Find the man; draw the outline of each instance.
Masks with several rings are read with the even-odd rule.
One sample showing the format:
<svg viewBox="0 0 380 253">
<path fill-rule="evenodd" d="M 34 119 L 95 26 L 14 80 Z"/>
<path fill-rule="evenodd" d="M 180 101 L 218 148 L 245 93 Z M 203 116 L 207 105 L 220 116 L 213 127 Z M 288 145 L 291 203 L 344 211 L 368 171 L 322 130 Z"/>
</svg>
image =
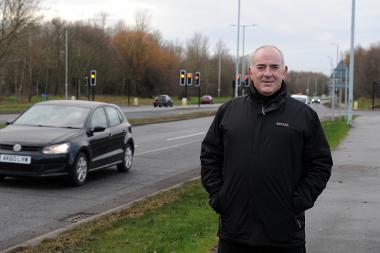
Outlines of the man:
<svg viewBox="0 0 380 253">
<path fill-rule="evenodd" d="M 203 185 L 208 192 L 210 205 L 220 215 L 219 238 L 219 252 L 224 253 L 254 252 L 265 253 L 305 253 L 305 211 L 313 206 L 317 198 L 325 187 L 330 176 L 332 164 L 331 152 L 323 132 L 318 116 L 308 105 L 286 96 L 286 86 L 285 81 L 287 70 L 282 52 L 274 46 L 262 46 L 255 51 L 251 60 L 251 77 L 253 84 L 248 94 L 231 100 L 220 107 L 202 144 L 201 157 L 201 176 Z"/>
</svg>

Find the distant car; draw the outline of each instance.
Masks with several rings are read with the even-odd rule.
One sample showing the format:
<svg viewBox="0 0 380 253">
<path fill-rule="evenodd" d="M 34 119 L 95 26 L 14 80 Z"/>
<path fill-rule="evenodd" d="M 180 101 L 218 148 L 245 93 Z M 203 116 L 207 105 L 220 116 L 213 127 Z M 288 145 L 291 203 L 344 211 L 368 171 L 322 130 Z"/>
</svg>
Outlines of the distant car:
<svg viewBox="0 0 380 253">
<path fill-rule="evenodd" d="M 306 104 L 310 104 L 310 101 L 308 96 L 306 95 L 294 94 L 292 95 L 291 96 L 291 97 L 302 102 Z"/>
<path fill-rule="evenodd" d="M 213 99 L 211 95 L 206 95 L 202 96 L 200 102 L 201 100 L 201 104 L 213 104 Z"/>
<path fill-rule="evenodd" d="M 168 107 L 168 106 L 172 107 L 173 106 L 173 102 L 171 98 L 169 97 L 171 96 L 165 95 L 159 95 L 155 97 L 153 103 L 154 107 L 159 107 L 163 106 Z"/>
<path fill-rule="evenodd" d="M 116 165 L 119 172 L 127 172 L 131 168 L 134 151 L 134 143 L 131 126 L 127 119 L 118 107 L 112 104 L 88 101 L 66 100 L 56 100 L 37 103 L 21 115 L 13 122 L 0 130 L 0 181 L 9 176 L 13 177 L 22 176 L 36 177 L 59 176 L 66 176 L 70 183 L 77 186 L 82 185 L 86 182 L 89 172 L 95 170 Z"/>
<path fill-rule="evenodd" d="M 320 102 L 321 102 L 319 97 L 313 97 L 311 100 L 312 103 L 316 103 L 320 104 Z"/>
</svg>

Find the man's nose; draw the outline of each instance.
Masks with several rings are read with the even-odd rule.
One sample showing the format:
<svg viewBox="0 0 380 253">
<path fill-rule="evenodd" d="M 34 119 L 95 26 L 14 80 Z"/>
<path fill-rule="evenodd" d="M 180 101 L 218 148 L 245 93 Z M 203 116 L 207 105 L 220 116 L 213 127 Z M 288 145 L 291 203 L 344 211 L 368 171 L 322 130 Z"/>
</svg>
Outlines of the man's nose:
<svg viewBox="0 0 380 253">
<path fill-rule="evenodd" d="M 272 71 L 271 71 L 270 67 L 266 67 L 264 73 L 265 76 L 271 76 L 272 75 Z"/>
</svg>

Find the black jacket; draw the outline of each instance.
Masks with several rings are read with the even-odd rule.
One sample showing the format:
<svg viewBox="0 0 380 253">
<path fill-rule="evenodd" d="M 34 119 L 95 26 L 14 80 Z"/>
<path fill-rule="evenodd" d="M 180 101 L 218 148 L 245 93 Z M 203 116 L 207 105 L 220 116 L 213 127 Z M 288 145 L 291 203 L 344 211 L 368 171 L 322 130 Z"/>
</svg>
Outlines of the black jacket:
<svg viewBox="0 0 380 253">
<path fill-rule="evenodd" d="M 220 107 L 208 132 L 202 144 L 201 157 L 201 176 L 203 185 L 210 195 L 210 204 L 221 217 L 218 236 L 226 241 L 245 243 L 251 245 L 266 245 L 290 247 L 301 245 L 305 243 L 305 220 L 304 211 L 312 207 L 317 198 L 325 187 L 331 174 L 332 160 L 330 149 L 325 137 L 317 113 L 307 105 L 290 97 L 286 97 L 286 86 L 283 81 L 282 87 L 270 101 L 262 101 L 254 89 L 247 95 L 233 99 Z"/>
</svg>

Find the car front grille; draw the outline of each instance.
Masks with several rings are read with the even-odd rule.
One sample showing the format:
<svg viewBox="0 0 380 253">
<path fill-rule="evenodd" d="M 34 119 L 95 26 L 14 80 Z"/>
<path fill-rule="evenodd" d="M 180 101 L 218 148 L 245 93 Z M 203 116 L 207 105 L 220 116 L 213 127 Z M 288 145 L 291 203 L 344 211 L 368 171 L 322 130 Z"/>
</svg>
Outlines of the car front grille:
<svg viewBox="0 0 380 253">
<path fill-rule="evenodd" d="M 41 151 L 42 149 L 42 147 L 34 146 L 22 146 L 21 152 L 22 151 Z M 4 144 L 0 144 L 0 149 L 5 150 L 13 150 L 13 146 L 15 145 Z"/>
</svg>

